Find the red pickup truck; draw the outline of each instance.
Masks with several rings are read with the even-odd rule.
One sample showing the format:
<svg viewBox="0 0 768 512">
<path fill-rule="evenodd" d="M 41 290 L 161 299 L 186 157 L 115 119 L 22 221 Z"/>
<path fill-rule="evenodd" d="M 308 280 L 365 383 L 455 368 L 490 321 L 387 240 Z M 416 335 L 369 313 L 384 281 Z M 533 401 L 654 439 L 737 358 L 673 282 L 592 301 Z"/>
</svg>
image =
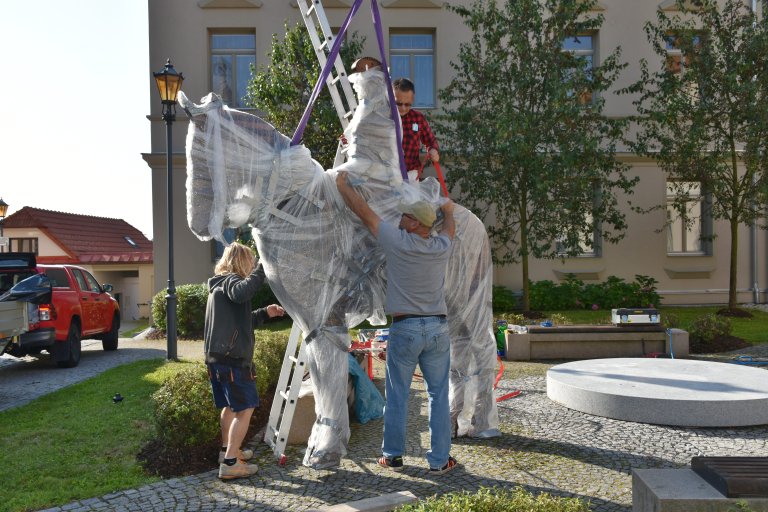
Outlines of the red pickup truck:
<svg viewBox="0 0 768 512">
<path fill-rule="evenodd" d="M 18 283 L 35 274 L 43 273 L 49 278 L 51 286 L 51 303 L 34 304 L 28 302 L 29 325 L 27 330 L 5 349 L 6 353 L 19 357 L 38 354 L 43 350 L 47 350 L 58 367 L 73 367 L 78 365 L 81 355 L 81 339 L 101 339 L 104 351 L 116 350 L 118 346 L 118 332 L 120 324 L 119 305 L 110 293 L 112 285 L 100 285 L 91 273 L 79 266 L 37 264 L 34 253 L 0 253 L 0 296 Z"/>
</svg>

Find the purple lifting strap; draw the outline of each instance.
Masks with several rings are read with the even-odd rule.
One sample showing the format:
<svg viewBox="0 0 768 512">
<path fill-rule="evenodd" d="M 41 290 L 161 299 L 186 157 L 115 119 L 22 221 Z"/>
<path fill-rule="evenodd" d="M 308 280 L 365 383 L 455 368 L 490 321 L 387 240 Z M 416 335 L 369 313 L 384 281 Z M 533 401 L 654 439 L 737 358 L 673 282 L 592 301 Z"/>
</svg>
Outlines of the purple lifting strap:
<svg viewBox="0 0 768 512">
<path fill-rule="evenodd" d="M 338 55 L 342 41 L 352 19 L 361 5 L 363 0 L 355 0 L 335 39 L 325 64 L 314 87 L 311 95 L 300 122 L 293 135 L 290 146 L 299 145 L 315 103 L 326 81 L 330 75 L 333 66 Z M 397 111 L 384 49 L 382 25 L 378 9 L 377 0 L 371 0 L 372 16 L 381 58 L 382 68 L 388 88 L 388 93 L 391 115 L 394 122 L 398 144 L 397 143 L 401 173 L 404 180 L 408 182 L 407 170 L 405 166 L 404 156 L 402 148 L 402 138 L 400 117 Z"/>
</svg>

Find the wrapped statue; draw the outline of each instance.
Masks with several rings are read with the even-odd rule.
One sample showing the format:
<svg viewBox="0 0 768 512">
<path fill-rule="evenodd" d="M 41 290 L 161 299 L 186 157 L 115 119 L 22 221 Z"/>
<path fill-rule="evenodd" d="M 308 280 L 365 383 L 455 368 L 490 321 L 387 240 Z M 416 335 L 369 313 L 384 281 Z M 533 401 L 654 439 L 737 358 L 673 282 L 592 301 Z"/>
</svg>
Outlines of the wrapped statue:
<svg viewBox="0 0 768 512">
<path fill-rule="evenodd" d="M 397 223 L 399 202 L 420 199 L 439 205 L 441 200 L 438 182 L 432 178 L 416 183 L 404 182 L 400 173 L 396 133 L 389 107 L 385 75 L 376 68 L 350 75 L 359 103 L 345 134 L 349 145 L 347 162 L 337 168 L 324 171 L 303 145 L 290 146 L 290 139 L 259 117 L 226 107 L 218 96 L 210 93 L 198 106 L 181 94 L 180 102 L 191 118 L 187 139 L 187 216 L 190 229 L 200 240 L 216 239 L 226 244 L 223 234 L 227 228 L 250 225 L 269 284 L 279 301 L 303 332 L 317 414 L 303 463 L 317 469 L 339 465 L 350 437 L 347 397 L 349 330 L 367 319 L 373 325 L 386 325 L 384 257 L 376 239 L 346 207 L 334 183 L 338 171 L 347 171 L 351 182 L 383 220 Z M 499 434 L 494 385 L 496 354 L 491 307 L 492 269 L 489 241 L 481 220 L 458 204 L 455 209 L 456 233 L 446 277 L 446 296 L 451 339 L 450 405 L 454 436 L 492 437 Z"/>
</svg>

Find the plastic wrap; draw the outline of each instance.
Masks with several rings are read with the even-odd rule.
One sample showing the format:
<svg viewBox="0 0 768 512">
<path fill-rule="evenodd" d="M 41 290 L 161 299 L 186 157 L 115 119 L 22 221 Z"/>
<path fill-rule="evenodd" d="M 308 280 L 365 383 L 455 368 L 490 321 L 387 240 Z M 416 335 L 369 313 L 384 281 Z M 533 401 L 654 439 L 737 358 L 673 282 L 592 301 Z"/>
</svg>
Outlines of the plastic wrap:
<svg viewBox="0 0 768 512">
<path fill-rule="evenodd" d="M 302 145 L 290 147 L 288 139 L 258 117 L 225 107 L 216 95 L 208 95 L 199 106 L 191 103 L 182 93 L 180 101 L 191 117 L 187 141 L 187 210 L 190 229 L 202 240 L 214 238 L 224 243 L 223 230 L 250 224 L 269 283 L 275 295 L 304 333 L 318 417 L 311 434 L 304 463 L 315 468 L 334 466 L 344 454 L 350 433 L 346 397 L 348 330 L 366 319 L 373 325 L 385 325 L 384 302 L 386 286 L 383 253 L 377 242 L 356 216 L 347 209 L 334 183 L 338 170 L 349 171 L 350 181 L 384 221 L 398 223 L 400 216 L 396 206 L 403 200 L 425 199 L 437 205 L 441 202 L 438 183 L 432 178 L 414 184 L 404 183 L 400 174 L 394 125 L 390 117 L 384 77 L 380 71 L 372 70 L 350 76 L 360 102 L 345 135 L 350 145 L 347 163 L 325 172 Z M 455 433 L 486 436 L 497 434 L 498 417 L 493 390 L 496 349 L 492 333 L 491 288 L 492 271 L 488 239 L 481 221 L 460 205 L 455 206 L 456 234 L 448 269 L 446 293 L 452 342 L 451 399 Z"/>
</svg>

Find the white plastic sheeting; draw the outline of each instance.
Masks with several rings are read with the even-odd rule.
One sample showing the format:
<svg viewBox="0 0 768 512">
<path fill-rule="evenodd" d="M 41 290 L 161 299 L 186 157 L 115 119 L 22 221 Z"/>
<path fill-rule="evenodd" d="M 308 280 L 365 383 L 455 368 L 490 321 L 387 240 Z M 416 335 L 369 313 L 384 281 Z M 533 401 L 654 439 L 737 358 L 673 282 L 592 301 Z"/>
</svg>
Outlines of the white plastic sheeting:
<svg viewBox="0 0 768 512">
<path fill-rule="evenodd" d="M 348 330 L 367 319 L 375 326 L 387 323 L 383 308 L 386 285 L 383 252 L 371 234 L 344 204 L 334 183 L 338 170 L 349 171 L 351 181 L 383 220 L 397 224 L 401 214 L 395 209 L 401 200 L 425 199 L 439 206 L 441 202 L 438 183 L 431 178 L 417 184 L 404 183 L 400 174 L 394 125 L 391 119 L 383 73 L 375 69 L 351 76 L 360 103 L 345 134 L 350 145 L 347 163 L 325 172 L 302 145 L 289 147 L 290 140 L 260 118 L 224 106 L 218 96 L 210 94 L 197 106 L 181 94 L 180 102 L 191 118 L 187 141 L 187 211 L 189 227 L 202 241 L 214 238 L 224 243 L 223 230 L 250 224 L 269 283 L 275 295 L 304 333 L 317 414 L 303 464 L 316 468 L 336 466 L 345 452 L 350 433 L 346 398 Z M 493 389 L 496 361 L 491 304 L 492 274 L 489 242 L 481 221 L 460 205 L 455 208 L 456 234 L 446 277 L 446 291 L 452 347 L 450 402 L 455 434 L 482 437 L 498 435 L 498 416 Z"/>
</svg>

